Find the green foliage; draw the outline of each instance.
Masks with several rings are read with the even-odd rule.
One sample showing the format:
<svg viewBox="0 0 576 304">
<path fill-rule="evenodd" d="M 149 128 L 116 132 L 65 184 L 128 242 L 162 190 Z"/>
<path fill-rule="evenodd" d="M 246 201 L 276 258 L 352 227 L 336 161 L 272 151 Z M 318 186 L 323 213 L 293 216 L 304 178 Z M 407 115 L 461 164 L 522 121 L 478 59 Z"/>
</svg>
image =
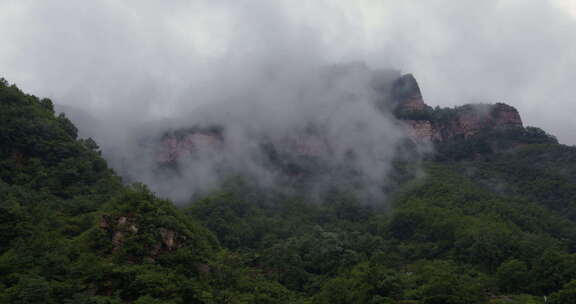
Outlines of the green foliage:
<svg viewBox="0 0 576 304">
<path fill-rule="evenodd" d="M 0 286 L 0 303 L 83 303 L 88 304 L 151 303 L 393 303 L 397 304 L 472 303 L 542 303 L 545 295 L 550 303 L 575 303 L 576 269 L 576 148 L 558 145 L 555 138 L 536 128 L 486 131 L 471 139 L 454 142 L 439 148 L 439 155 L 424 164 L 425 177 L 412 180 L 414 164 L 399 161 L 393 164 L 401 174 L 383 205 L 361 201 L 347 190 L 337 189 L 312 202 L 297 193 L 290 195 L 259 188 L 239 178 L 232 179 L 225 186 L 181 209 L 155 195 L 143 184 L 124 186 L 102 158 L 93 139 L 77 139 L 77 128 L 63 115 L 55 116 L 52 100 L 27 95 L 1 78 L 0 83 Z M 428 118 L 438 121 L 448 120 L 467 108 L 439 109 L 424 112 Z M 287 168 L 296 164 L 307 167 L 306 160 L 287 159 L 284 164 Z"/>
<path fill-rule="evenodd" d="M 401 108 L 397 108 L 394 112 L 394 116 L 399 119 L 406 120 L 427 120 L 431 121 L 435 119 L 435 115 L 436 111 L 429 108 L 427 108 L 423 110 L 410 110 Z"/>
<path fill-rule="evenodd" d="M 537 297 L 529 295 L 505 295 L 501 296 L 497 296 L 492 298 L 488 303 L 489 304 L 538 304 L 545 303 L 544 297 Z"/>
<path fill-rule="evenodd" d="M 77 139 L 77 128 L 62 114 L 55 116 L 52 101 L 25 94 L 2 79 L 0 86 L 0 206 L 0 303 L 150 303 L 277 303 L 292 296 L 283 286 L 268 280 L 256 270 L 247 266 L 243 258 L 232 264 L 224 258 L 216 238 L 207 230 L 186 216 L 169 201 L 159 199 L 143 185 L 124 186 L 101 157 L 96 143 L 91 139 Z M 222 301 L 222 293 L 231 301 Z"/>
<path fill-rule="evenodd" d="M 576 280 L 572 280 L 572 281 L 563 286 L 563 288 L 551 296 L 550 303 L 555 304 L 563 304 L 576 303 Z"/>
<path fill-rule="evenodd" d="M 483 130 L 471 137 L 467 138 L 456 138 L 436 145 L 438 152 L 436 159 L 443 161 L 472 159 L 500 152 L 511 150 L 519 146 L 537 144 L 558 144 L 557 139 L 538 128 L 532 127 L 518 128 L 494 129 L 488 128 Z"/>
<path fill-rule="evenodd" d="M 494 191 L 522 197 L 528 200 L 534 201 L 545 207 L 555 211 L 572 221 L 576 219 L 576 187 L 573 181 L 576 177 L 576 148 L 558 145 L 546 144 L 535 144 L 521 147 L 513 151 L 493 155 L 478 160 L 471 164 L 476 169 L 472 170 L 465 170 L 469 176 Z"/>
<path fill-rule="evenodd" d="M 338 277 L 330 280 L 323 286 L 321 291 L 314 299 L 314 303 L 394 303 L 393 299 L 397 299 L 401 298 L 406 278 L 406 276 L 396 270 L 377 263 L 369 262 L 364 262 L 354 267 L 346 277 Z"/>
<path fill-rule="evenodd" d="M 512 259 L 503 263 L 498 267 L 496 276 L 497 274 L 498 285 L 501 290 L 507 293 L 515 293 L 525 291 L 530 281 L 530 275 L 527 264 L 522 261 L 516 259 Z"/>
</svg>

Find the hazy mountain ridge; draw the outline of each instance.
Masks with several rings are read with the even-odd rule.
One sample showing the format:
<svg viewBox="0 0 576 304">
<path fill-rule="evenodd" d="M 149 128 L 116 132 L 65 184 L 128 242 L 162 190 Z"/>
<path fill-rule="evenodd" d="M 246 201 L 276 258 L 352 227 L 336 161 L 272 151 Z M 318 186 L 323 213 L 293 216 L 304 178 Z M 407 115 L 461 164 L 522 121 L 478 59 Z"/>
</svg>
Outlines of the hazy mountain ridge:
<svg viewBox="0 0 576 304">
<path fill-rule="evenodd" d="M 318 201 L 308 201 L 305 197 L 267 191 L 249 179 L 230 178 L 221 187 L 181 208 L 158 198 L 143 185 L 124 186 L 102 158 L 94 140 L 77 138 L 77 129 L 64 115 L 56 116 L 51 101 L 26 94 L 3 80 L 0 85 L 0 259 L 0 303 L 327 303 L 393 303 L 397 304 L 466 303 L 542 303 L 543 295 L 553 304 L 573 303 L 576 292 L 576 188 L 574 188 L 576 148 L 557 144 L 554 138 L 539 129 L 520 128 L 514 118 L 501 126 L 437 143 L 435 157 L 423 159 L 424 178 L 401 180 L 392 195 L 379 203 L 368 204 L 344 188 L 330 192 Z M 410 162 L 394 162 L 395 172 L 411 171 Z M 171 135 L 175 138 L 186 137 L 185 133 Z M 490 149 L 495 142 L 503 149 Z M 219 129 L 203 129 L 208 134 Z M 428 120 L 432 124 L 443 120 Z"/>
<path fill-rule="evenodd" d="M 425 103 L 416 78 L 411 74 L 405 74 L 391 81 L 378 81 L 377 75 L 372 75 L 372 82 L 379 95 L 375 99 L 377 108 L 384 112 L 393 112 L 395 117 L 400 120 L 399 124 L 407 124 L 406 135 L 418 144 L 433 144 L 440 146 L 454 141 L 470 139 L 482 133 L 497 132 L 510 132 L 521 133 L 526 131 L 519 112 L 513 107 L 504 103 L 486 104 L 468 104 L 453 108 L 432 107 Z M 179 129 L 163 133 L 158 146 L 156 159 L 161 163 L 177 161 L 181 157 L 193 155 L 195 151 L 215 148 L 220 149 L 225 149 L 225 129 L 216 125 L 210 129 L 194 126 L 192 121 L 192 127 Z M 270 145 L 278 149 L 299 155 L 314 156 L 319 156 L 330 153 L 330 144 L 317 132 L 303 130 L 282 138 L 268 138 L 262 145 Z M 492 150 L 501 149 L 493 144 Z"/>
<path fill-rule="evenodd" d="M 417 82 L 413 75 L 407 74 L 396 80 L 392 90 L 396 103 L 394 111 L 397 117 L 407 122 L 412 129 L 412 135 L 417 141 L 444 142 L 458 138 L 469 138 L 483 131 L 495 129 L 519 129 L 523 128 L 522 120 L 517 110 L 513 107 L 503 103 L 489 104 L 467 104 L 453 109 L 437 107 L 433 108 L 425 103 Z"/>
</svg>

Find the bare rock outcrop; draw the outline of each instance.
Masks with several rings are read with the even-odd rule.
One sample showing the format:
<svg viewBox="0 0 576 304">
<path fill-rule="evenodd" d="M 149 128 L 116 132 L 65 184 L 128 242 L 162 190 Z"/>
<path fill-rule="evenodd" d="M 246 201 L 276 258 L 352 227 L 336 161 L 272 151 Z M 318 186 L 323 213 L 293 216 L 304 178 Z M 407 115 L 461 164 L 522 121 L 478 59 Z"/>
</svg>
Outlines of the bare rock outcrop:
<svg viewBox="0 0 576 304">
<path fill-rule="evenodd" d="M 380 81 L 391 85 L 378 85 L 376 91 L 381 95 L 386 97 L 387 103 L 378 107 L 384 111 L 392 110 L 398 119 L 404 123 L 408 135 L 417 143 L 441 143 L 457 138 L 469 138 L 476 135 L 485 130 L 523 128 L 522 120 L 517 110 L 513 107 L 503 103 L 466 105 L 454 108 L 433 108 L 425 103 L 420 87 L 414 75 L 406 74 L 393 81 Z M 181 130 L 164 135 L 161 140 L 156 158 L 159 163 L 172 162 L 187 156 L 191 156 L 204 151 L 211 152 L 226 148 L 222 129 L 191 128 L 187 130 Z M 330 152 L 330 145 L 320 137 L 312 133 L 303 132 L 302 134 L 295 134 L 281 138 L 272 138 L 262 143 L 273 147 L 276 152 L 286 152 L 293 155 L 320 156 Z"/>
<path fill-rule="evenodd" d="M 397 103 L 397 107 L 401 108 L 407 111 L 422 111 L 426 110 L 430 107 L 425 104 L 420 88 L 415 78 L 412 74 L 407 74 L 402 76 L 393 83 L 392 88 L 392 96 Z"/>
<path fill-rule="evenodd" d="M 498 103 L 493 106 L 492 112 L 492 118 L 496 127 L 523 127 L 522 119 L 518 111 L 513 107 L 503 103 Z"/>
<path fill-rule="evenodd" d="M 421 91 L 417 82 L 413 75 L 407 74 L 397 80 L 392 88 L 395 103 L 395 112 L 399 119 L 403 120 L 408 127 L 408 134 L 415 142 L 442 142 L 457 138 L 469 138 L 485 130 L 498 129 L 523 128 L 522 120 L 517 110 L 513 107 L 503 103 L 466 105 L 452 109 L 443 109 L 439 108 L 433 109 L 424 102 Z"/>
<path fill-rule="evenodd" d="M 405 120 L 408 127 L 408 134 L 415 142 L 420 143 L 428 143 L 437 141 L 441 140 L 440 134 L 431 121 L 427 120 Z"/>
<path fill-rule="evenodd" d="M 217 132 L 211 132 L 200 130 L 190 130 L 183 134 L 167 134 L 162 138 L 159 152 L 157 155 L 158 162 L 167 162 L 174 161 L 186 155 L 192 154 L 196 152 L 221 149 L 223 142 L 221 135 Z"/>
<path fill-rule="evenodd" d="M 100 229 L 106 232 L 112 245 L 112 253 L 117 252 L 121 249 L 125 242 L 128 238 L 142 232 L 139 228 L 134 217 L 135 216 L 121 216 L 113 217 L 106 215 L 101 217 L 98 225 Z M 179 248 L 186 239 L 186 237 L 170 229 L 161 227 L 153 234 L 157 235 L 157 239 L 154 243 L 148 244 L 142 244 L 149 248 L 148 256 L 142 257 L 144 261 L 154 262 L 160 253 L 173 251 Z"/>
</svg>

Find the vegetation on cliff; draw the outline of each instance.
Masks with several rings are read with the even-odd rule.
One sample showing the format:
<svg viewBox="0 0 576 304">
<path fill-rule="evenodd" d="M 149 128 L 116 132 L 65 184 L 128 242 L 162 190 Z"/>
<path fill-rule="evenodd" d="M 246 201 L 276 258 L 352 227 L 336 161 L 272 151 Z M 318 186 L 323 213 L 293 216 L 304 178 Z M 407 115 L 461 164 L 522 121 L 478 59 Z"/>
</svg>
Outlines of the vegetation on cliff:
<svg viewBox="0 0 576 304">
<path fill-rule="evenodd" d="M 335 191 L 313 204 L 301 198 L 263 190 L 239 178 L 232 179 L 222 188 L 181 208 L 155 196 L 142 184 L 124 185 L 101 157 L 95 142 L 90 139 L 78 139 L 76 128 L 64 115 L 55 115 L 51 100 L 29 96 L 3 80 L 0 84 L 0 303 L 412 303 L 542 303 L 545 295 L 550 303 L 574 303 L 576 296 L 576 164 L 576 148 L 561 145 L 551 136 L 536 128 L 481 132 L 477 136 L 450 142 L 424 164 L 425 178 L 402 182 L 385 203 L 368 205 L 349 193 Z M 495 148 L 494 141 L 504 145 L 510 141 L 523 143 L 506 149 Z"/>
</svg>

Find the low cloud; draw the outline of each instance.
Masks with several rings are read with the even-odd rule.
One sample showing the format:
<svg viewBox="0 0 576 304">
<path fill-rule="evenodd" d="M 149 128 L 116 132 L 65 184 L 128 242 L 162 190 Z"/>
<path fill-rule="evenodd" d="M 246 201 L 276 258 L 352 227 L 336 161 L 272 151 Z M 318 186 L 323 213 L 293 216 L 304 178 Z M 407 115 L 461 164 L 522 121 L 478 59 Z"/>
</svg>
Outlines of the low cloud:
<svg viewBox="0 0 576 304">
<path fill-rule="evenodd" d="M 103 1 L 81 2 L 58 0 L 0 0 L 0 35 L 4 39 L 0 52 L 0 71 L 4 77 L 30 92 L 52 98 L 75 117 L 83 135 L 95 137 L 117 169 L 152 184 L 163 193 L 174 192 L 176 180 L 154 180 L 153 159 L 143 159 L 139 138 L 156 132 L 212 122 L 225 125 L 228 148 L 238 154 L 222 157 L 242 159 L 245 169 L 263 174 L 260 164 L 251 160 L 255 153 L 248 141 L 259 136 L 280 138 L 320 120 L 327 127 L 324 136 L 334 145 L 344 147 L 336 155 L 352 146 L 362 152 L 355 166 L 373 180 L 380 181 L 403 135 L 400 128 L 373 107 L 374 92 L 370 85 L 371 72 L 387 67 L 415 73 L 428 104 L 449 106 L 471 102 L 505 102 L 519 108 L 526 124 L 542 127 L 567 144 L 576 143 L 573 133 L 576 93 L 570 89 L 576 63 L 576 21 L 567 9 L 550 1 L 489 0 L 485 1 L 412 0 L 404 1 L 318 1 L 295 4 L 290 1 L 239 0 L 153 1 Z M 211 160 L 206 167 L 196 166 L 176 189 L 204 189 L 213 184 Z M 366 62 L 367 67 L 350 73 L 328 88 L 324 71 L 347 62 Z M 372 162 L 383 163 L 382 170 L 374 174 Z M 142 163 L 131 163 L 129 159 L 138 159 Z M 333 162 L 343 161 L 335 156 Z"/>
</svg>

